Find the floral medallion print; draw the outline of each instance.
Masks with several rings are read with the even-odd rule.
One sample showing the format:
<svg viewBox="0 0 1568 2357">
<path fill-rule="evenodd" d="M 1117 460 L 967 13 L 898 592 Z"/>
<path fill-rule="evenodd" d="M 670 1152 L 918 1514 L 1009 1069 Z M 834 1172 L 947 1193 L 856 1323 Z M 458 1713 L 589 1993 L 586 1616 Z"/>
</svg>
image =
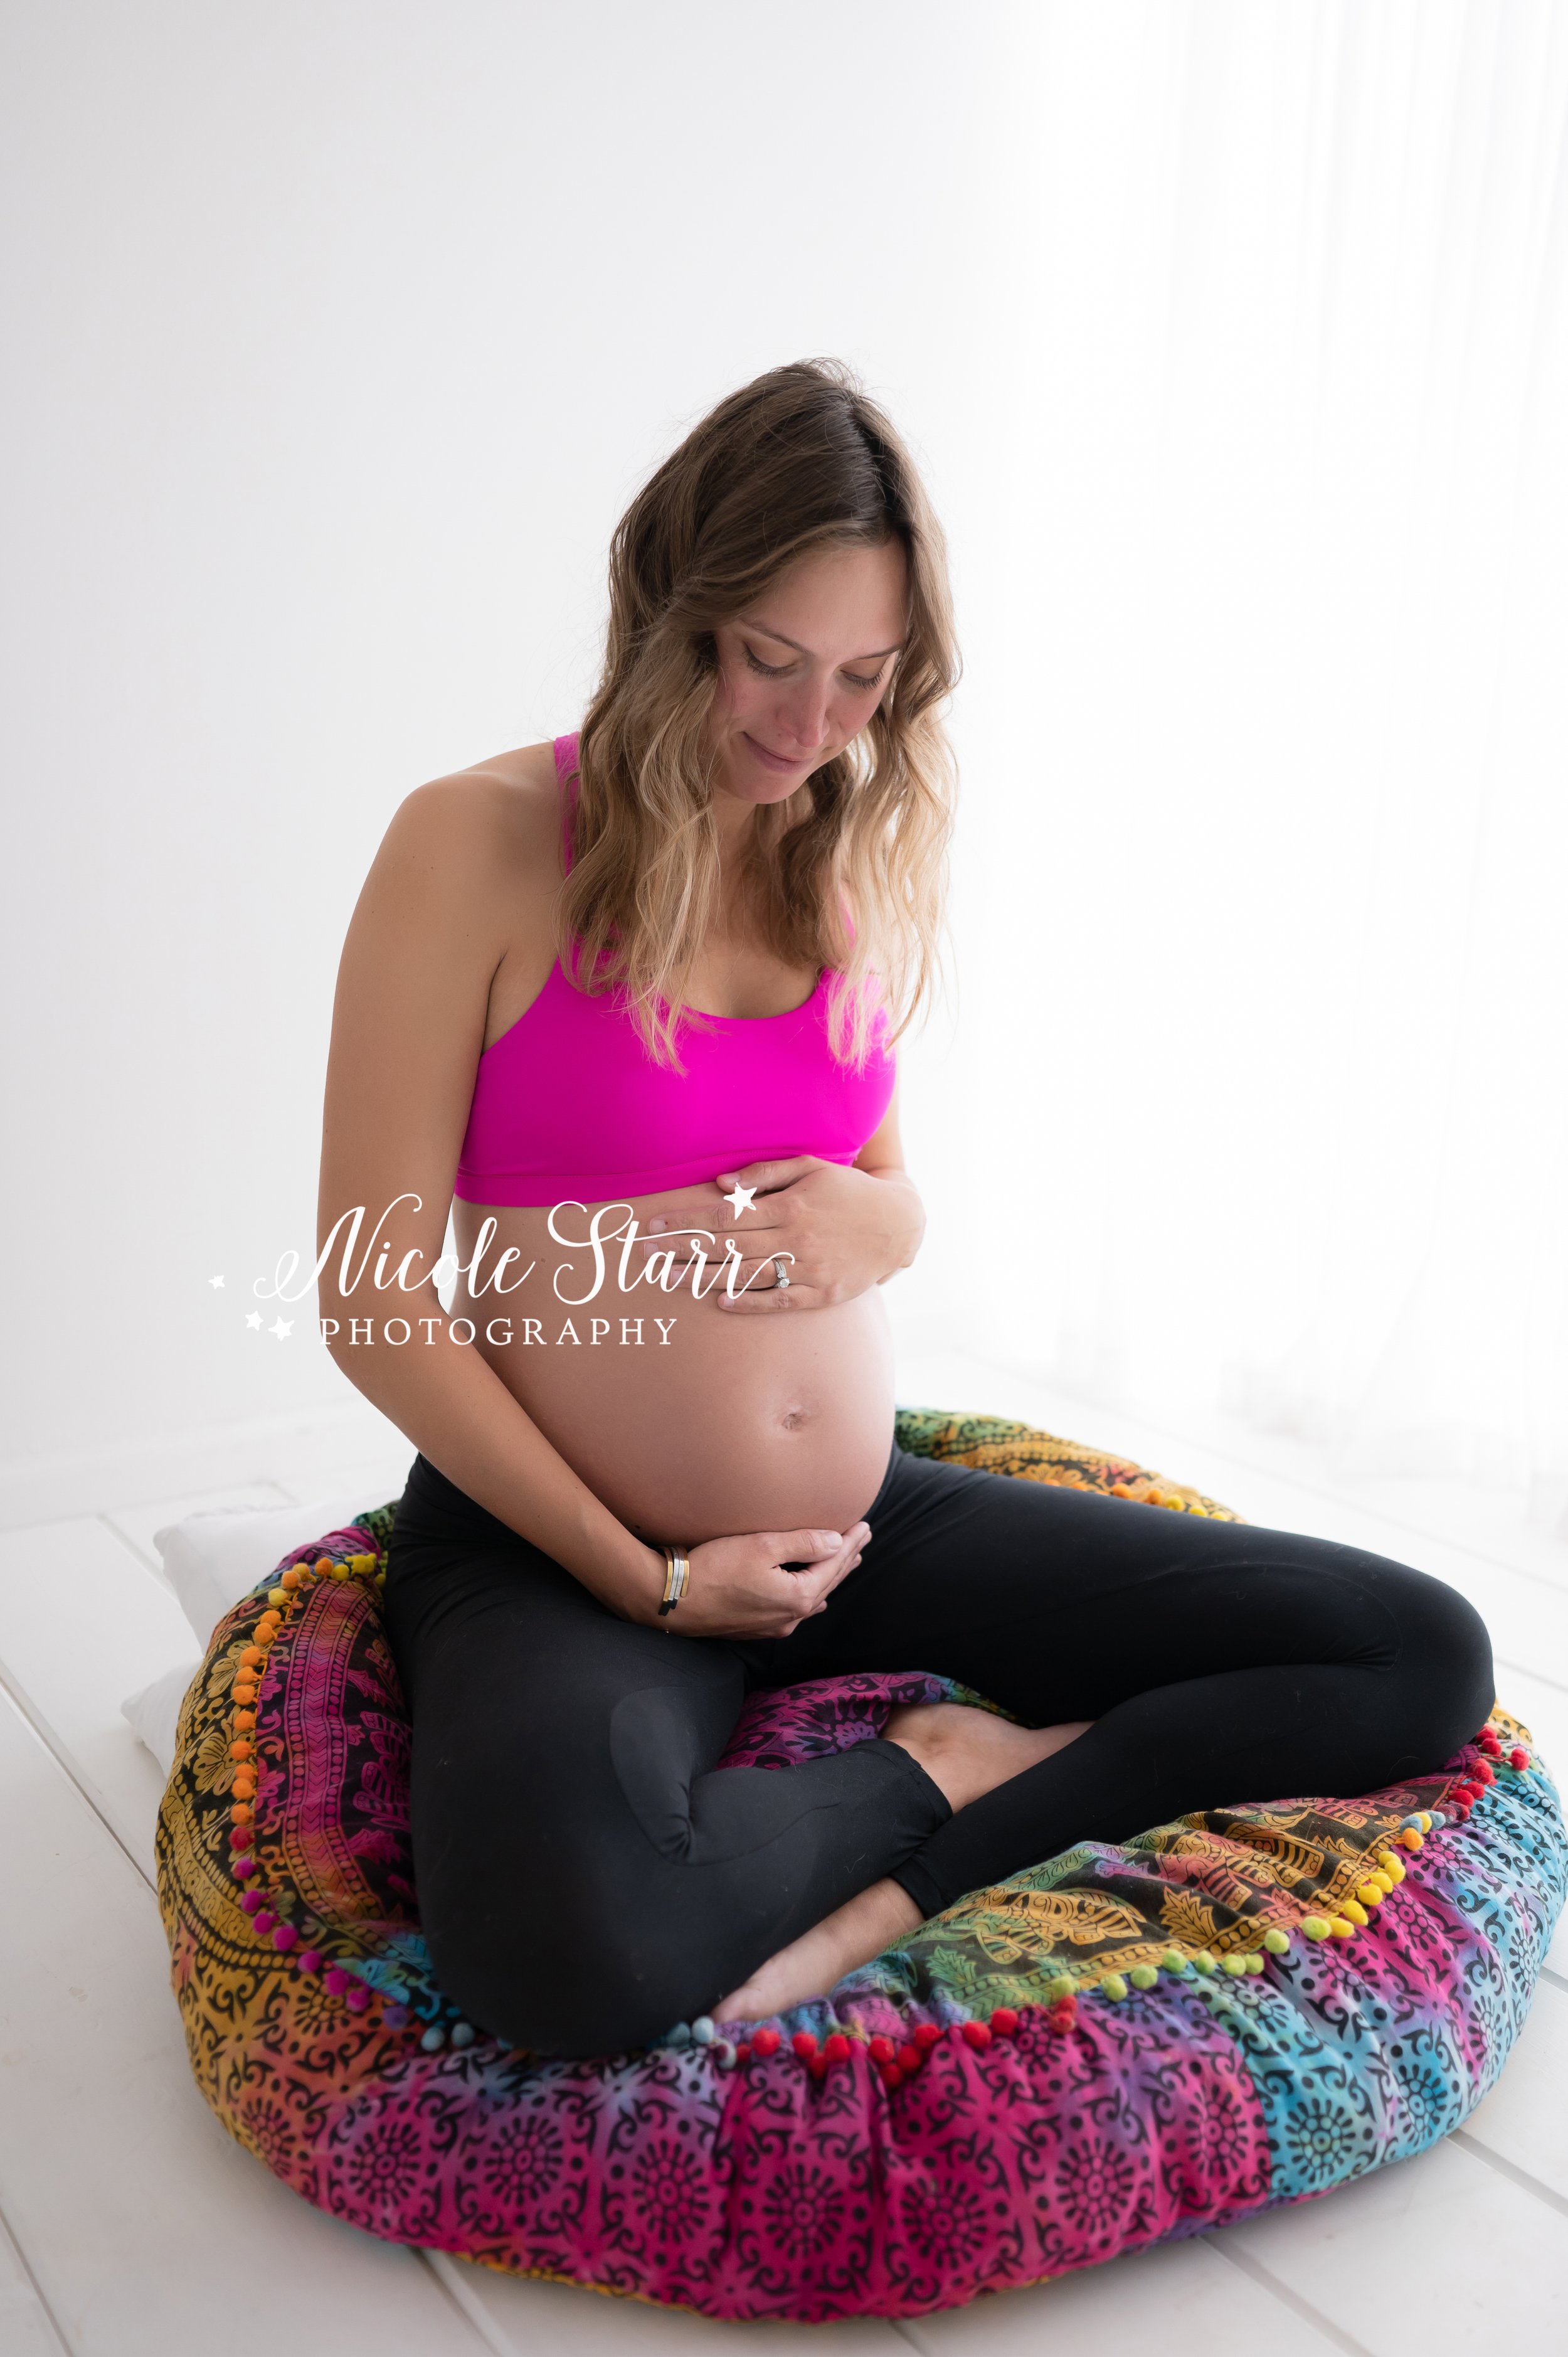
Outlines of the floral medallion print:
<svg viewBox="0 0 1568 2357">
<path fill-rule="evenodd" d="M 1347 1801 L 1295 1796 L 1193 1814 L 1120 1845 L 1087 1841 L 960 1902 L 834 1989 L 735 2043 L 700 2025 L 646 2052 L 565 2064 L 508 2050 L 459 2018 L 435 1981 L 421 1932 L 409 1837 L 410 1723 L 381 1623 L 378 1584 L 396 1512 L 382 1506 L 291 1556 L 220 1624 L 186 1699 L 158 1834 L 159 1895 L 193 2075 L 228 2130 L 302 2199 L 382 2237 L 726 2319 L 919 2316 L 1326 2192 L 1447 2135 L 1492 2086 L 1521 2024 L 1568 1883 L 1568 1851 L 1556 1792 L 1523 1728 L 1499 1710 L 1462 1754 L 1399 1789 Z M 930 1672 L 827 1680 L 750 1697 L 721 1763 L 783 1770 L 876 1736 L 901 1702 L 979 1697 Z M 1125 1512 L 1226 1510 L 1124 1460 L 998 1420 L 902 1411 L 901 1446 L 1015 1476 L 1113 1491 Z M 542 1922 L 536 1937 L 573 1942 L 579 1926 Z"/>
</svg>

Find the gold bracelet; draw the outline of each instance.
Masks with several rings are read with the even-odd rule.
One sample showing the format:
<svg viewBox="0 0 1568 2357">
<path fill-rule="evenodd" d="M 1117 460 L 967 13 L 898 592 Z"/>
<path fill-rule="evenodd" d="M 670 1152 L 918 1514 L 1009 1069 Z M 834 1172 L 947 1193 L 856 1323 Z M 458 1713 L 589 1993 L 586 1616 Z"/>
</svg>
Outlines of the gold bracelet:
<svg viewBox="0 0 1568 2357">
<path fill-rule="evenodd" d="M 685 1592 L 690 1575 L 689 1560 L 685 1553 L 678 1547 L 664 1545 L 661 1549 L 666 1560 L 666 1578 L 663 1598 L 658 1608 L 660 1618 L 667 1615 L 681 1602 Z"/>
</svg>

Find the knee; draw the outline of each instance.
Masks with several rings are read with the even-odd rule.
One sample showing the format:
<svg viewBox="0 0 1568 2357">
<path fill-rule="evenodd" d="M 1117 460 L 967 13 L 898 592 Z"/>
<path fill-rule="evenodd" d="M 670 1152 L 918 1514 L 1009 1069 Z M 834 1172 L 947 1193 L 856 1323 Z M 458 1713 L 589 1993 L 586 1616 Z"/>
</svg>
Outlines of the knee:
<svg viewBox="0 0 1568 2357">
<path fill-rule="evenodd" d="M 1438 1766 L 1485 1724 L 1496 1699 L 1494 1666 L 1488 1630 L 1476 1607 L 1454 1587 L 1429 1575 L 1409 1572 L 1410 1589 L 1400 1615 L 1402 1634 L 1400 1663 L 1408 1700 L 1422 1728 L 1429 1756 L 1421 1764 L 1427 1769 Z"/>
</svg>

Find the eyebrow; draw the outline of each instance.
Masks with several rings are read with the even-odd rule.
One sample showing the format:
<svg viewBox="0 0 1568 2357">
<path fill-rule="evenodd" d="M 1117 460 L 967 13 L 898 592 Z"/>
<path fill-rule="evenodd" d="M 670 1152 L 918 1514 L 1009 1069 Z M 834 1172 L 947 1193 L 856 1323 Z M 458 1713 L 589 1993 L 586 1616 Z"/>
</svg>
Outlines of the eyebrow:
<svg viewBox="0 0 1568 2357">
<path fill-rule="evenodd" d="M 813 659 L 812 651 L 804 647 L 786 635 L 755 619 L 740 618 L 741 626 L 752 629 L 771 639 Z M 859 654 L 851 659 L 857 662 L 877 662 L 902 651 L 902 642 L 897 645 L 877 651 Z"/>
</svg>

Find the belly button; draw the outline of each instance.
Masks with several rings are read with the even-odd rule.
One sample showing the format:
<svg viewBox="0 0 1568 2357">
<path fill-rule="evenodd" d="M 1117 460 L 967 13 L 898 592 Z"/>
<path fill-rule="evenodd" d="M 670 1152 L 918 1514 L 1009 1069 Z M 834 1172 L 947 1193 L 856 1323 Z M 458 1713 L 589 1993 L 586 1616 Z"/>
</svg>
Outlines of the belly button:
<svg viewBox="0 0 1568 2357">
<path fill-rule="evenodd" d="M 783 1428 L 789 1431 L 797 1430 L 808 1421 L 808 1412 L 800 1408 L 791 1408 L 784 1413 L 781 1419 Z"/>
</svg>

